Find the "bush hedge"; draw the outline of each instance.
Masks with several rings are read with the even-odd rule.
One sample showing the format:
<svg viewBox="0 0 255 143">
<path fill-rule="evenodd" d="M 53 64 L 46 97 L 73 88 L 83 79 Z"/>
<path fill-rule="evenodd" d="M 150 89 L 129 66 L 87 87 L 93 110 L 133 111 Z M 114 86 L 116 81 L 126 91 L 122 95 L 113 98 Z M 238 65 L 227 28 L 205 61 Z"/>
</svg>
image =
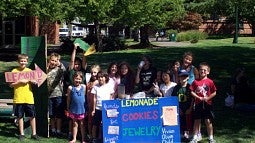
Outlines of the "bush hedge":
<svg viewBox="0 0 255 143">
<path fill-rule="evenodd" d="M 176 34 L 177 36 L 178 32 L 179 31 L 172 29 L 168 29 L 170 30 L 166 30 L 166 35 L 169 36 L 171 34 Z"/>
<path fill-rule="evenodd" d="M 203 40 L 207 38 L 208 36 L 208 34 L 197 30 L 188 30 L 190 31 L 181 32 L 177 34 L 177 42 L 186 41 L 191 41 L 191 43 L 195 43 L 199 41 L 197 40 Z"/>
</svg>

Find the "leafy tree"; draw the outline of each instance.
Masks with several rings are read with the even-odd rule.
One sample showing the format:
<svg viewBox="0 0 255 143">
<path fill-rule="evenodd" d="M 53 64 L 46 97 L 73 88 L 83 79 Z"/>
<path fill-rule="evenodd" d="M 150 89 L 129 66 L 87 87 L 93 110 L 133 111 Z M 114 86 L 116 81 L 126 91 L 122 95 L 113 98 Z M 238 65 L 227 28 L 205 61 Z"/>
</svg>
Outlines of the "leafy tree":
<svg viewBox="0 0 255 143">
<path fill-rule="evenodd" d="M 100 41 L 99 32 L 99 24 L 106 24 L 116 26 L 120 25 L 130 27 L 135 30 L 140 29 L 141 33 L 141 43 L 148 44 L 148 26 L 159 28 L 165 27 L 165 24 L 169 21 L 177 17 L 179 17 L 184 13 L 184 9 L 182 4 L 183 0 L 111 0 L 107 1 L 103 0 L 88 0 L 85 4 L 85 8 L 80 11 L 80 19 L 84 19 L 84 23 L 94 23 L 96 26 L 96 35 Z"/>
<path fill-rule="evenodd" d="M 66 21 L 69 23 L 77 17 L 85 24 L 92 23 L 96 24 L 96 35 L 99 40 L 99 24 L 103 24 L 122 25 L 128 26 L 134 29 L 140 28 L 141 32 L 141 43 L 148 43 L 148 35 L 147 31 L 149 26 L 160 28 L 164 27 L 167 22 L 179 17 L 184 14 L 183 0 L 50 0 L 52 1 L 46 0 L 5 0 L 0 2 L 1 6 L 0 7 L 2 17 L 11 17 L 24 15 L 33 16 L 38 16 L 38 17 L 42 23 L 46 21 Z"/>
<path fill-rule="evenodd" d="M 180 17 L 182 16 L 184 12 L 183 1 L 181 0 L 126 0 L 127 5 L 123 14 L 120 19 L 131 27 L 135 29 L 140 28 L 141 41 L 139 42 L 142 44 L 147 45 L 149 44 L 148 35 L 148 27 L 162 28 L 165 27 L 165 26 L 167 22 Z"/>
<path fill-rule="evenodd" d="M 184 17 L 170 22 L 166 24 L 168 25 L 166 26 L 173 28 L 171 29 L 175 29 L 180 32 L 180 31 L 195 30 L 199 29 L 199 26 L 202 24 L 203 20 L 201 15 L 197 13 L 193 12 L 187 12 Z"/>
<path fill-rule="evenodd" d="M 84 8 L 84 1 L 82 0 L 31 0 L 5 0 L 0 2 L 0 6 L 1 14 L 2 18 L 12 18 L 20 16 L 37 16 L 39 19 L 40 25 L 42 25 L 46 23 L 58 21 L 65 21 L 69 23 L 77 16 L 77 10 Z"/>
<path fill-rule="evenodd" d="M 66 1 L 60 0 L 53 0 L 49 1 L 41 0 L 40 1 L 32 0 L 33 1 L 27 8 L 28 14 L 29 15 L 38 16 L 41 25 L 46 24 L 49 22 L 53 22 L 57 21 L 61 22 L 65 22 L 70 25 L 71 21 L 73 21 L 77 15 L 77 10 L 84 8 L 84 5 L 83 0 L 64 0 Z M 69 29 L 72 30 L 72 27 Z"/>
<path fill-rule="evenodd" d="M 2 18 L 10 17 L 14 17 L 21 16 L 26 10 L 26 4 L 29 2 L 22 0 L 2 0 L 0 3 L 0 13 Z"/>
<path fill-rule="evenodd" d="M 78 15 L 77 15 L 83 24 L 87 24 L 92 23 L 95 25 L 95 31 L 90 31 L 90 35 L 88 36 L 95 36 L 98 42 L 96 43 L 100 44 L 98 46 L 100 49 L 102 41 L 102 37 L 100 35 L 100 24 L 106 24 L 110 22 L 111 20 L 111 19 L 108 14 L 109 12 L 113 7 L 116 2 L 116 0 L 87 0 L 85 1 L 84 2 L 84 8 L 80 9 L 77 11 Z M 91 35 L 94 33 L 95 33 L 95 35 Z"/>
<path fill-rule="evenodd" d="M 254 37 L 255 33 L 255 1 L 253 0 L 242 0 L 242 2 L 239 2 L 238 0 L 237 6 L 238 4 L 239 14 L 240 16 L 239 17 L 243 20 L 247 20 L 250 25 L 251 25 L 252 29 L 252 34 Z"/>
</svg>

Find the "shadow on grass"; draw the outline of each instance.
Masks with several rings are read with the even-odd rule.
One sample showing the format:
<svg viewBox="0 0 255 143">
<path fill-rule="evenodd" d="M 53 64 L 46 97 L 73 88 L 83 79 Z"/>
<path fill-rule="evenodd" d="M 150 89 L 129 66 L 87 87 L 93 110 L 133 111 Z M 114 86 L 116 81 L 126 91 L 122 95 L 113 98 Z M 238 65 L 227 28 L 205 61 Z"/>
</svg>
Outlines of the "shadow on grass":
<svg viewBox="0 0 255 143">
<path fill-rule="evenodd" d="M 224 143 L 224 137 L 228 138 L 229 142 L 246 142 L 242 140 L 245 139 L 249 141 L 253 139 L 255 127 L 253 122 L 255 118 L 254 115 L 246 114 L 239 111 L 231 110 L 224 106 L 224 100 L 226 96 L 226 92 L 228 92 L 230 88 L 230 82 L 231 76 L 234 71 L 237 67 L 245 67 L 251 83 L 255 82 L 254 72 L 255 64 L 255 49 L 248 48 L 227 46 L 221 47 L 202 48 L 190 47 L 186 47 L 170 48 L 164 47 L 156 49 L 141 49 L 140 52 L 135 51 L 121 52 L 105 53 L 102 55 L 93 55 L 93 57 L 89 58 L 88 61 L 100 63 L 105 70 L 110 61 L 128 61 L 135 70 L 137 65 L 141 59 L 141 54 L 147 54 L 151 56 L 156 67 L 161 70 L 165 69 L 167 65 L 171 63 L 173 60 L 177 59 L 181 60 L 184 52 L 189 51 L 193 52 L 195 56 L 194 59 L 194 65 L 197 67 L 200 62 L 208 62 L 211 67 L 211 71 L 209 77 L 213 79 L 217 87 L 217 95 L 214 100 L 214 105 L 216 117 L 215 126 L 215 134 L 216 138 L 223 138 Z"/>
<path fill-rule="evenodd" d="M 192 47 L 169 47 L 142 49 L 138 49 L 139 47 L 137 45 L 136 50 L 126 50 L 120 51 L 99 53 L 88 56 L 87 58 L 89 65 L 96 63 L 101 65 L 102 69 L 107 69 L 109 63 L 114 61 L 118 62 L 123 61 L 127 61 L 135 71 L 140 60 L 142 55 L 146 54 L 151 56 L 153 60 L 153 65 L 160 70 L 162 70 L 166 68 L 168 64 L 177 59 L 181 60 L 184 52 L 189 51 L 194 52 L 194 65 L 197 66 L 201 62 L 208 62 L 211 67 L 211 71 L 209 77 L 214 80 L 217 87 L 217 95 L 214 100 L 214 106 L 216 119 L 214 124 L 215 132 L 216 139 L 220 140 L 217 142 L 229 142 L 233 143 L 246 142 L 250 142 L 255 139 L 254 137 L 255 133 L 254 114 L 247 113 L 234 110 L 224 107 L 224 100 L 226 96 L 226 92 L 228 92 L 230 87 L 230 79 L 233 72 L 236 68 L 241 66 L 246 68 L 247 73 L 251 83 L 255 83 L 254 71 L 255 67 L 255 48 L 231 46 L 213 47 L 208 48 L 206 47 L 202 48 Z M 2 127 L 1 131 L 5 131 L 3 135 L 10 136 L 10 132 L 14 132 L 14 130 L 8 131 L 10 129 L 7 127 Z M 67 60 L 71 55 L 63 55 Z"/>
<path fill-rule="evenodd" d="M 255 121 L 254 113 L 246 111 L 240 111 L 224 107 L 222 111 L 218 111 L 216 112 L 217 116 L 215 124 L 216 126 L 215 128 L 216 132 L 216 136 L 221 138 L 228 137 L 228 141 L 230 142 L 237 143 L 254 140 L 254 136 L 255 134 L 254 129 L 255 131 L 254 119 Z"/>
<path fill-rule="evenodd" d="M 4 118 L 0 118 L 0 132 L 1 132 L 0 136 L 7 137 L 17 137 L 18 134 L 19 136 L 19 132 L 18 128 L 14 125 L 14 119 Z"/>
<path fill-rule="evenodd" d="M 255 49 L 243 48 L 227 46 L 223 47 L 211 47 L 210 49 L 206 48 L 187 47 L 169 48 L 164 47 L 155 49 L 137 49 L 140 51 L 132 50 L 121 51 L 100 54 L 96 54 L 87 58 L 90 63 L 99 63 L 105 65 L 112 61 L 123 61 L 123 60 L 127 61 L 135 68 L 141 59 L 141 54 L 147 54 L 151 56 L 153 60 L 155 66 L 159 69 L 164 69 L 172 61 L 176 59 L 182 60 L 181 59 L 184 52 L 189 51 L 193 52 L 195 56 L 194 59 L 194 65 L 197 66 L 200 62 L 205 61 L 209 63 L 212 68 L 211 76 L 216 78 L 224 76 L 230 76 L 227 74 L 231 74 L 234 69 L 240 66 L 243 66 L 247 68 L 249 74 L 251 67 L 255 67 Z"/>
</svg>

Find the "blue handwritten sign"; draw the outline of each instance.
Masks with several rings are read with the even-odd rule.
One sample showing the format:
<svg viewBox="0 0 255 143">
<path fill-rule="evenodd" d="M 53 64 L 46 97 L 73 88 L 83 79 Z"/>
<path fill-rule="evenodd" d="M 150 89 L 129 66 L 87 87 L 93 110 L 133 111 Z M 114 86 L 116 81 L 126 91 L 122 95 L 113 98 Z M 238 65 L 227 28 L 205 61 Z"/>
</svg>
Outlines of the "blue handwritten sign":
<svg viewBox="0 0 255 143">
<path fill-rule="evenodd" d="M 115 100 L 109 100 L 103 101 L 103 107 L 102 111 L 103 117 L 103 143 L 121 143 L 125 142 L 140 143 L 176 143 L 180 142 L 180 130 L 178 110 L 178 102 L 177 97 L 170 97 L 166 98 L 145 98 L 137 99 Z"/>
</svg>

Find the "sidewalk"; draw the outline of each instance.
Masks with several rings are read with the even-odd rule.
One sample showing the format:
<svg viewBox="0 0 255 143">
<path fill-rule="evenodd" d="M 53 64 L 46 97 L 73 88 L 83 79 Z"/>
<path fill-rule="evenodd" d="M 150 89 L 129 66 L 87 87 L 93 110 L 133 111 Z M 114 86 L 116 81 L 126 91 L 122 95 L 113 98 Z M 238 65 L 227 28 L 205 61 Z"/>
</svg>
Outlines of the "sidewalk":
<svg viewBox="0 0 255 143">
<path fill-rule="evenodd" d="M 155 38 L 151 38 L 149 39 L 152 44 L 156 46 L 163 47 L 181 47 L 191 45 L 191 43 L 189 42 L 174 42 L 168 41 L 170 40 L 166 38 L 162 39 L 160 37 L 158 41 L 157 42 Z"/>
</svg>

